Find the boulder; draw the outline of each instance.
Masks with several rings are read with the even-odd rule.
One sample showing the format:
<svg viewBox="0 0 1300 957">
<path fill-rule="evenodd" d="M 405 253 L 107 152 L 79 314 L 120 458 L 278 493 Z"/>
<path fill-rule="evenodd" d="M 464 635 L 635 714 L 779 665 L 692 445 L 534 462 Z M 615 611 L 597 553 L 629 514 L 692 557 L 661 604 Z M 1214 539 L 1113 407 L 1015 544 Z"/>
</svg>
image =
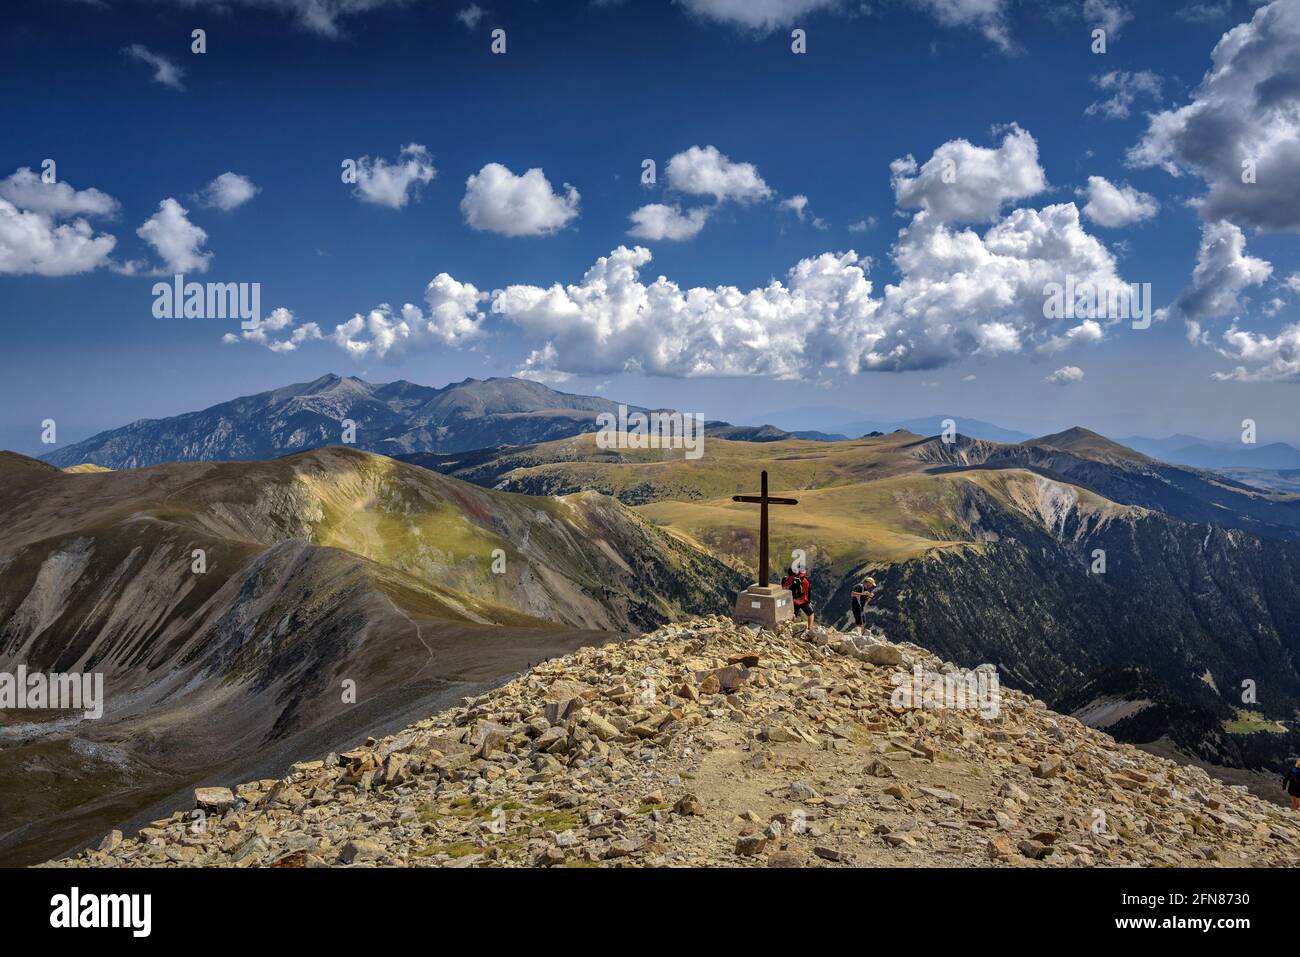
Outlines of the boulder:
<svg viewBox="0 0 1300 957">
<path fill-rule="evenodd" d="M 759 833 L 741 835 L 737 840 L 735 851 L 738 856 L 756 856 L 762 852 L 767 843 L 768 838 Z"/>
<path fill-rule="evenodd" d="M 210 813 L 222 814 L 234 804 L 235 795 L 229 788 L 221 787 L 201 787 L 194 790 L 194 802 L 197 809 Z"/>
</svg>

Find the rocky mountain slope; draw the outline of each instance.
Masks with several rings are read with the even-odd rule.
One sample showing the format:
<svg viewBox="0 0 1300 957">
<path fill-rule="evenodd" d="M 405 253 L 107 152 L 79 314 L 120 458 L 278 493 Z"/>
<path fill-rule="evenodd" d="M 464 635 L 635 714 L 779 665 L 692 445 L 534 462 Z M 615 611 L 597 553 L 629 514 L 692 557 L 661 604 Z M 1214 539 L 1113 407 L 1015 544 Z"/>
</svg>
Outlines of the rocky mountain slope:
<svg viewBox="0 0 1300 957">
<path fill-rule="evenodd" d="M 895 695 L 899 683 L 956 677 L 956 667 L 917 647 L 786 624 L 774 632 L 736 627 L 726 619 L 708 618 L 663 627 L 651 635 L 557 657 L 505 685 L 433 714 L 397 733 L 292 765 L 287 775 L 196 790 L 195 805 L 160 818 L 130 838 L 114 830 L 99 845 L 55 866 L 355 866 L 505 867 L 520 866 L 1275 866 L 1293 863 L 1300 841 L 1300 823 L 1291 812 L 1219 782 L 1201 770 L 1156 758 L 1045 708 L 1042 702 L 1008 688 L 979 699 L 982 708 L 918 707 Z"/>
<path fill-rule="evenodd" d="M 729 604 L 742 575 L 641 520 L 615 501 L 590 493 L 549 500 L 493 492 L 354 449 L 325 449 L 269 462 L 174 464 L 132 471 L 64 473 L 32 459 L 0 453 L 0 671 L 98 672 L 104 675 L 104 718 L 92 721 L 57 711 L 4 711 L 0 720 L 0 861 L 22 862 L 56 853 L 204 776 L 394 722 L 553 654 Z M 344 701 L 344 682 L 353 682 L 354 700 Z"/>
<path fill-rule="evenodd" d="M 1024 468 L 1053 479 L 1088 489 L 1117 502 L 1154 510 L 1191 522 L 1210 523 L 1270 536 L 1300 539 L 1300 495 L 1267 492 L 1211 472 L 1158 461 L 1083 428 L 1074 429 L 1013 445 L 963 439 L 950 444 L 933 437 L 918 445 L 915 451 L 918 460 L 956 468 Z"/>
</svg>

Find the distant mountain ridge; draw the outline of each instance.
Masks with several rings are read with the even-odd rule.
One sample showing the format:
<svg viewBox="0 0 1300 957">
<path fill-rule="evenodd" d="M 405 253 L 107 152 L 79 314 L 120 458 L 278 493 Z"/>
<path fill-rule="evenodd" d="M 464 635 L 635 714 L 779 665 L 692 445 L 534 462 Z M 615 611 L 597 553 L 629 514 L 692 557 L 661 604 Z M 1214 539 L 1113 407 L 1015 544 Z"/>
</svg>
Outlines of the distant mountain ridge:
<svg viewBox="0 0 1300 957">
<path fill-rule="evenodd" d="M 813 406 L 766 413 L 759 417 L 762 421 L 802 438 L 814 438 L 813 432 L 817 430 L 835 440 L 840 437 L 857 438 L 874 432 L 889 433 L 900 429 L 922 435 L 934 435 L 943 432 L 945 420 L 952 419 L 959 434 L 971 438 L 1010 443 L 1025 441 L 1033 437 L 1028 433 L 1006 428 L 986 421 L 961 415 L 935 415 L 905 418 L 867 417 L 847 409 L 823 406 Z"/>
<path fill-rule="evenodd" d="M 488 446 L 544 441 L 593 430 L 597 414 L 618 411 L 618 403 L 603 398 L 560 393 L 539 383 L 515 378 L 467 379 L 438 389 L 402 380 L 381 384 L 330 374 L 316 380 L 239 398 L 202 410 L 162 419 L 143 419 L 48 454 L 42 458 L 58 468 L 87 463 L 115 469 L 138 468 L 174 461 L 262 460 L 329 445 L 348 444 L 362 450 L 392 455 L 416 452 L 452 452 Z M 344 443 L 344 420 L 355 422 L 355 441 Z"/>
<path fill-rule="evenodd" d="M 1139 436 L 1120 439 L 1123 444 L 1159 459 L 1173 463 L 1208 469 L 1247 468 L 1281 470 L 1300 468 L 1300 450 L 1285 442 L 1275 442 L 1259 445 L 1209 440 L 1190 435 L 1176 434 L 1164 439 L 1155 439 Z"/>
<path fill-rule="evenodd" d="M 595 431 L 600 413 L 618 414 L 619 407 L 645 413 L 653 410 L 600 397 L 563 393 L 534 381 L 515 378 L 466 379 L 437 389 L 403 380 L 378 384 L 330 373 L 317 379 L 231 400 L 208 408 L 161 419 L 143 419 L 46 454 L 41 459 L 59 468 L 91 465 L 120 470 L 180 461 L 262 460 L 338 444 L 395 457 L 413 454 L 450 454 L 485 448 L 534 444 Z M 759 443 L 793 438 L 793 434 L 772 426 L 735 426 L 723 421 L 708 421 L 705 435 Z M 846 437 L 812 432 L 799 434 L 820 441 L 835 441 Z M 345 440 L 344 422 L 355 423 L 353 441 Z"/>
</svg>

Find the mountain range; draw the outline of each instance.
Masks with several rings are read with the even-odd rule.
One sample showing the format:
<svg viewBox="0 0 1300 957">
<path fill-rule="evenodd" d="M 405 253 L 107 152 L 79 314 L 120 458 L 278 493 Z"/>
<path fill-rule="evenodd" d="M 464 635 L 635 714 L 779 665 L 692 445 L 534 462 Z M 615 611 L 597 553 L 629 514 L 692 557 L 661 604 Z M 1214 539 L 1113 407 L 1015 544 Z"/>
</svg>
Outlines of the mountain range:
<svg viewBox="0 0 1300 957">
<path fill-rule="evenodd" d="M 1271 766 L 1300 742 L 1289 726 L 1300 703 L 1300 496 L 1162 460 L 1081 428 L 1013 442 L 879 430 L 861 439 L 711 421 L 705 455 L 687 460 L 680 449 L 600 447 L 594 417 L 619 405 L 516 379 L 468 380 L 441 388 L 328 376 L 169 419 L 141 421 L 35 459 L 0 453 L 0 670 L 103 671 L 110 696 L 104 721 L 1 719 L 0 859 L 25 863 L 72 847 L 113 822 L 145 820 L 183 789 L 217 777 L 273 775 L 295 757 L 380 730 L 559 652 L 730 608 L 735 591 L 756 577 L 756 510 L 730 498 L 755 491 L 760 470 L 799 505 L 773 513 L 772 540 L 777 571 L 798 551 L 807 556 L 820 619 L 847 625 L 850 590 L 868 572 L 882 584 L 871 621 L 892 639 L 915 642 L 967 667 L 992 661 L 1011 683 L 1128 738 L 1225 766 Z M 1257 684 L 1260 703 L 1243 707 L 1242 682 Z M 346 419 L 356 424 L 355 444 L 339 446 Z M 340 699 L 344 681 L 354 681 L 355 703 Z"/>
<path fill-rule="evenodd" d="M 393 455 L 419 451 L 458 451 L 491 445 L 535 442 L 591 430 L 599 412 L 617 413 L 618 403 L 603 398 L 563 394 L 535 382 L 513 378 L 469 379 L 437 389 L 402 380 L 381 384 L 329 374 L 315 380 L 243 397 L 199 411 L 162 419 L 144 419 L 50 453 L 43 458 L 59 468 L 86 463 L 117 469 L 143 467 L 173 461 L 214 461 L 270 458 L 329 445 L 349 444 L 363 450 Z M 355 424 L 355 436 L 344 437 L 345 420 Z"/>
<path fill-rule="evenodd" d="M 468 379 L 436 389 L 402 380 L 381 384 L 330 374 L 307 383 L 299 383 L 168 418 L 140 420 L 41 456 L 59 468 L 87 464 L 116 469 L 144 467 L 170 461 L 215 461 L 269 458 L 338 443 L 393 456 L 421 453 L 458 453 L 495 446 L 521 446 L 594 431 L 597 414 L 618 412 L 619 403 L 606 398 L 563 393 L 533 381 L 514 378 Z M 1015 445 L 1033 438 L 1028 434 L 969 417 L 936 415 L 898 420 L 855 417 L 848 410 L 818 407 L 771 413 L 758 424 L 738 425 L 714 419 L 706 422 L 706 436 L 756 442 L 796 439 L 843 441 L 869 434 L 902 430 L 923 435 L 939 435 L 950 417 L 961 437 Z M 1257 447 L 1176 435 L 1161 440 L 1135 436 L 1121 441 L 1128 447 L 1164 461 L 1207 469 L 1268 469 L 1258 478 L 1289 486 L 1275 471 L 1300 468 L 1300 450 L 1280 441 Z M 355 423 L 354 434 L 344 437 L 345 422 Z M 640 406 L 628 406 L 630 411 L 650 411 Z"/>
<path fill-rule="evenodd" d="M 1214 470 L 1248 468 L 1252 469 L 1285 470 L 1300 468 L 1300 449 L 1283 442 L 1274 442 L 1262 445 L 1216 441 L 1181 434 L 1162 439 L 1153 439 L 1135 436 L 1118 440 L 1129 447 L 1169 462 Z"/>
<path fill-rule="evenodd" d="M 1120 726 L 1144 742 L 1170 734 L 1180 748 L 1221 764 L 1266 763 L 1300 742 L 1295 735 L 1237 735 L 1225 730 L 1243 707 L 1237 690 L 1245 679 L 1269 686 L 1266 712 L 1289 722 L 1300 699 L 1295 621 L 1300 621 L 1300 495 L 1267 492 L 1203 471 L 1156 460 L 1085 429 L 1077 428 L 1015 444 L 960 438 L 951 443 L 902 431 L 838 444 L 788 440 L 762 444 L 710 440 L 705 456 L 693 462 L 668 449 L 604 450 L 589 436 L 453 456 L 410 456 L 410 461 L 498 489 L 545 495 L 590 488 L 618 498 L 650 521 L 754 576 L 754 514 L 730 497 L 752 491 L 760 468 L 768 470 L 773 493 L 796 498 L 800 505 L 774 514 L 771 540 L 780 566 L 798 549 L 806 555 L 824 620 L 843 625 L 849 620 L 849 592 L 865 573 L 882 583 L 873 614 L 885 632 L 935 650 L 969 667 L 989 659 L 1018 686 L 1087 714 L 1102 699 L 1126 701 L 1145 717 Z"/>
<path fill-rule="evenodd" d="M 1004 442 L 1018 442 L 1032 438 L 1030 434 L 962 415 L 935 415 L 894 419 L 864 416 L 859 412 L 833 406 L 808 406 L 786 410 L 777 410 L 762 414 L 758 420 L 802 436 L 798 430 L 822 429 L 824 434 L 858 437 L 874 432 L 908 431 L 924 435 L 939 434 L 944 431 L 945 420 L 951 419 L 957 424 L 959 433 L 965 437 Z"/>
</svg>

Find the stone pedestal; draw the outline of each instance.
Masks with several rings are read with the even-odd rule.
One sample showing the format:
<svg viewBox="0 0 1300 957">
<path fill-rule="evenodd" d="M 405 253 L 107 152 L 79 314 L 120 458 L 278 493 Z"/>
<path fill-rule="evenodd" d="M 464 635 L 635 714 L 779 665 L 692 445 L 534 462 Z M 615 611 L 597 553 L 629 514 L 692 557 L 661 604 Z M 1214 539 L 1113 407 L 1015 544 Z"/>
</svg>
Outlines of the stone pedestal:
<svg viewBox="0 0 1300 957">
<path fill-rule="evenodd" d="M 738 621 L 747 621 L 765 625 L 774 625 L 793 617 L 793 596 L 789 590 L 778 586 L 762 586 L 755 584 L 738 593 L 733 617 Z"/>
</svg>

